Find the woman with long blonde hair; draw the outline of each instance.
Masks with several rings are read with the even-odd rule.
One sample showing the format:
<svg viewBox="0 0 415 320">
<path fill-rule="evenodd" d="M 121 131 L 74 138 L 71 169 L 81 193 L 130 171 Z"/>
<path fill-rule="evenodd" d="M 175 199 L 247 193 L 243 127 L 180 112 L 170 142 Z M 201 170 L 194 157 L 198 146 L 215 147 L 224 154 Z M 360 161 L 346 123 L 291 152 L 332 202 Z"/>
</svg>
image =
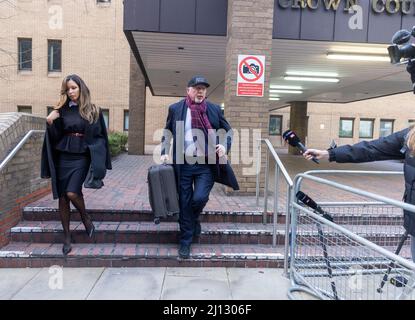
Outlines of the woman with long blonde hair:
<svg viewBox="0 0 415 320">
<path fill-rule="evenodd" d="M 42 178 L 52 178 L 52 190 L 54 199 L 59 199 L 59 211 L 64 233 L 64 238 L 62 251 L 65 256 L 71 251 L 70 216 L 70 202 L 78 210 L 88 236 L 92 238 L 95 230 L 94 224 L 86 211 L 82 190 L 82 185 L 87 182 L 84 186 L 95 188 L 100 188 L 107 169 L 111 169 L 111 162 L 106 128 L 102 113 L 98 107 L 92 103 L 89 89 L 83 80 L 78 75 L 69 75 L 63 80 L 60 93 L 60 99 L 57 105 L 47 118 L 47 130 L 45 136 L 42 153 L 42 162 L 41 174 Z"/>
</svg>

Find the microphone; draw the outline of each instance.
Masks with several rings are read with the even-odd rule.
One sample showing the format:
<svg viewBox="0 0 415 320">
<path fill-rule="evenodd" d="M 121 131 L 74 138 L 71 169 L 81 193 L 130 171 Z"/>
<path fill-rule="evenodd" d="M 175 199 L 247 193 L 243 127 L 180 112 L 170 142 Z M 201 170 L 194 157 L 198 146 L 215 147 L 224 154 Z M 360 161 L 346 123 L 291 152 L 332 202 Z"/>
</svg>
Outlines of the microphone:
<svg viewBox="0 0 415 320">
<path fill-rule="evenodd" d="M 297 199 L 304 204 L 309 207 L 316 211 L 318 213 L 322 215 L 323 217 L 324 218 L 332 222 L 333 222 L 333 219 L 331 215 L 327 213 L 312 199 L 307 195 L 301 191 L 298 191 L 296 195 Z"/>
<path fill-rule="evenodd" d="M 290 146 L 297 147 L 303 154 L 306 150 L 307 152 L 307 149 L 301 142 L 298 136 L 292 130 L 288 130 L 283 133 L 283 139 L 288 142 Z M 312 159 L 313 162 L 319 164 L 319 160 L 314 157 Z"/>
</svg>

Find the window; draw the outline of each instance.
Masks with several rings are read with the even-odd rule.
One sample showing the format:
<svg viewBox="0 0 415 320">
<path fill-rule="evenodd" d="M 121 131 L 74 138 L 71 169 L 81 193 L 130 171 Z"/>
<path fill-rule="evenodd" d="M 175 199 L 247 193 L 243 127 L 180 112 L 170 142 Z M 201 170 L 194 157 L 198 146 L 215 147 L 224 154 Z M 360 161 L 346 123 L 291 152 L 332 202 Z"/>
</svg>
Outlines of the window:
<svg viewBox="0 0 415 320">
<path fill-rule="evenodd" d="M 124 131 L 128 131 L 129 127 L 129 112 L 128 110 L 124 110 L 124 123 L 123 125 Z"/>
<path fill-rule="evenodd" d="M 51 72 L 60 72 L 62 67 L 61 64 L 61 53 L 62 41 L 60 40 L 48 40 L 48 71 Z"/>
<path fill-rule="evenodd" d="M 282 127 L 281 129 L 282 123 L 282 116 L 278 115 L 270 115 L 269 124 L 269 135 L 281 135 Z"/>
<path fill-rule="evenodd" d="M 18 39 L 18 70 L 32 70 L 32 39 L 25 39 L 22 38 Z"/>
<path fill-rule="evenodd" d="M 109 109 L 101 109 L 102 111 L 105 123 L 107 130 L 109 127 Z"/>
<path fill-rule="evenodd" d="M 373 126 L 374 120 L 372 119 L 361 119 L 360 121 L 359 134 L 359 138 L 373 138 Z"/>
<path fill-rule="evenodd" d="M 408 126 L 412 126 L 415 125 L 415 119 L 409 119 L 408 122 Z"/>
<path fill-rule="evenodd" d="M 97 0 L 97 4 L 104 3 L 111 3 L 111 0 Z"/>
<path fill-rule="evenodd" d="M 47 109 L 47 116 L 53 111 L 54 107 L 50 106 L 48 106 Z"/>
<path fill-rule="evenodd" d="M 32 114 L 32 107 L 30 106 L 17 106 L 17 108 L 18 112 Z"/>
<path fill-rule="evenodd" d="M 351 138 L 353 137 L 354 125 L 354 119 L 352 118 L 340 118 L 339 131 L 339 137 L 344 138 Z"/>
<path fill-rule="evenodd" d="M 380 128 L 379 137 L 384 137 L 389 135 L 393 133 L 393 128 L 394 120 L 389 120 L 381 119 L 380 122 Z"/>
</svg>

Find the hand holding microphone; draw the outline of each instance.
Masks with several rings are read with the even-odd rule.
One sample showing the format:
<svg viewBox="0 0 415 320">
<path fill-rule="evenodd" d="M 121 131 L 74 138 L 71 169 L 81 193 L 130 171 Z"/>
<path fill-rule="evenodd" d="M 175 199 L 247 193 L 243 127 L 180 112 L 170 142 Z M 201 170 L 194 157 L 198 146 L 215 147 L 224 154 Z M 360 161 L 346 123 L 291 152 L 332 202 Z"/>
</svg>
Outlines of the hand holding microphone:
<svg viewBox="0 0 415 320">
<path fill-rule="evenodd" d="M 307 149 L 301 142 L 301 141 L 297 135 L 292 130 L 288 130 L 283 133 L 283 139 L 289 143 L 289 145 L 290 145 L 297 148 L 301 151 L 303 155 L 307 154 L 308 158 L 306 157 L 307 160 L 311 160 L 318 164 L 319 163 L 318 159 L 311 151 L 311 150 L 318 151 L 320 150 L 311 149 L 307 150 Z"/>
<path fill-rule="evenodd" d="M 329 154 L 327 150 L 309 149 L 307 149 L 303 154 L 306 160 L 311 160 L 315 159 L 320 160 L 318 159 L 328 158 Z"/>
</svg>

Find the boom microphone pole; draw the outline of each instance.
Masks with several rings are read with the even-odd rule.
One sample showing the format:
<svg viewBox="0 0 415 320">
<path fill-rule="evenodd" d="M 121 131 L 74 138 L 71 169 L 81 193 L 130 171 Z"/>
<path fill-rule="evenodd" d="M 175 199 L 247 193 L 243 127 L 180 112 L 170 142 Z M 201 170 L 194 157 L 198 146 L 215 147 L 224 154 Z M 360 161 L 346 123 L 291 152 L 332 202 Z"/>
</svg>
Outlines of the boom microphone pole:
<svg viewBox="0 0 415 320">
<path fill-rule="evenodd" d="M 338 296 L 335 282 L 333 280 L 332 268 L 329 260 L 327 250 L 326 243 L 321 226 L 320 222 L 316 221 L 319 238 L 319 240 L 322 245 L 324 260 L 325 260 L 329 277 L 331 280 L 331 286 L 332 290 L 335 300 L 339 300 Z M 296 195 L 297 199 L 301 202 L 307 206 L 311 208 L 317 213 L 321 214 L 325 218 L 330 221 L 333 221 L 333 218 L 327 213 L 319 206 L 318 206 L 316 202 L 303 192 L 298 191 Z"/>
<path fill-rule="evenodd" d="M 378 289 L 377 290 L 378 293 L 381 293 L 385 283 L 386 282 L 391 271 L 392 267 L 394 267 L 395 263 L 392 261 L 389 265 L 387 270 L 382 280 Z M 408 237 L 408 231 L 405 231 L 401 238 L 397 248 L 395 252 L 396 255 L 399 255 L 400 252 L 404 244 L 404 243 Z"/>
</svg>

